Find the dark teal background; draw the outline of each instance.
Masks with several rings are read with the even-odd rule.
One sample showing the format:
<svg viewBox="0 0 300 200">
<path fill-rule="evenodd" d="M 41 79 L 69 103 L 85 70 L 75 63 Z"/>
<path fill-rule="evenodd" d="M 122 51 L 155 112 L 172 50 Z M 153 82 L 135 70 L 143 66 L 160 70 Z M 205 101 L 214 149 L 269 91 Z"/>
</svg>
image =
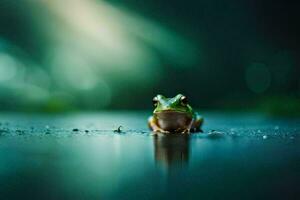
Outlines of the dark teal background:
<svg viewBox="0 0 300 200">
<path fill-rule="evenodd" d="M 217 0 L 183 1 L 152 0 L 138 1 L 129 0 L 123 1 L 73 1 L 55 2 L 13 1 L 3 0 L 0 4 L 0 52 L 7 54 L 14 60 L 20 63 L 24 67 L 16 67 L 17 75 L 9 80 L 0 81 L 0 110 L 33 111 L 64 111 L 81 109 L 86 110 L 117 109 L 150 109 L 152 97 L 159 92 L 170 97 L 182 92 L 188 96 L 195 107 L 210 109 L 220 109 L 257 110 L 279 115 L 298 115 L 300 109 L 299 102 L 300 83 L 299 76 L 299 37 L 300 33 L 299 10 L 300 6 L 297 1 L 264 0 L 242 1 L 237 0 L 221 1 Z M 100 32 L 119 24 L 121 29 L 114 29 L 104 40 Z M 84 68 L 91 67 L 91 71 L 80 71 L 73 65 L 79 65 Z M 102 41 L 84 44 L 87 41 L 99 37 Z M 61 56 L 52 62 L 52 55 Z M 123 21 L 128 16 L 135 20 Z M 96 35 L 84 35 L 93 31 Z M 123 49 L 115 49 L 119 44 Z M 105 17 L 114 16 L 113 20 Z M 110 52 L 102 57 L 103 52 Z M 0 62 L 4 67 L 7 62 Z M 111 49 L 105 46 L 107 41 L 109 46 Z M 103 27 L 102 19 L 106 20 Z M 79 29 L 73 29 L 77 24 Z M 53 64 L 57 71 L 53 71 Z M 19 71 L 24 74 L 18 76 Z M 63 17 L 68 16 L 67 21 Z M 91 73 L 94 77 L 90 78 Z"/>
</svg>

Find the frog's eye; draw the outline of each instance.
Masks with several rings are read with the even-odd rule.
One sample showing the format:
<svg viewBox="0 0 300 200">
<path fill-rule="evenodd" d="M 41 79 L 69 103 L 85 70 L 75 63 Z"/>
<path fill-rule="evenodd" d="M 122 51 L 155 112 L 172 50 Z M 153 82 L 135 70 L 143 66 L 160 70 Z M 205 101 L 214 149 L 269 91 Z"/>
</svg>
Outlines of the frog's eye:
<svg viewBox="0 0 300 200">
<path fill-rule="evenodd" d="M 158 102 L 158 98 L 156 97 L 154 97 L 152 101 L 154 106 L 157 106 Z"/>
<path fill-rule="evenodd" d="M 186 96 L 182 96 L 180 99 L 180 100 L 183 105 L 187 105 L 188 101 L 187 97 Z"/>
</svg>

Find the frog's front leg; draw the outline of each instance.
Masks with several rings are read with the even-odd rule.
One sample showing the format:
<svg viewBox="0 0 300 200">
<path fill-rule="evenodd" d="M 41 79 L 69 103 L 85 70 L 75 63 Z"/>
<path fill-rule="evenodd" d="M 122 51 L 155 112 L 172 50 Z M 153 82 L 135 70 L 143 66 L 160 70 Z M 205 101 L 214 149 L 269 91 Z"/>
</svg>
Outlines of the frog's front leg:
<svg viewBox="0 0 300 200">
<path fill-rule="evenodd" d="M 155 132 L 168 133 L 170 132 L 165 130 L 164 130 L 159 127 L 157 123 L 157 120 L 152 116 L 150 116 L 148 120 L 148 125 L 151 130 Z"/>
<path fill-rule="evenodd" d="M 191 132 L 195 132 L 193 126 L 194 126 L 195 120 L 192 120 L 188 127 L 182 130 L 181 133 L 184 134 L 190 134 Z"/>
<path fill-rule="evenodd" d="M 204 121 L 204 118 L 199 115 L 196 115 L 196 118 L 193 122 L 192 126 L 190 130 L 193 132 L 202 132 L 202 131 L 201 127 Z"/>
</svg>

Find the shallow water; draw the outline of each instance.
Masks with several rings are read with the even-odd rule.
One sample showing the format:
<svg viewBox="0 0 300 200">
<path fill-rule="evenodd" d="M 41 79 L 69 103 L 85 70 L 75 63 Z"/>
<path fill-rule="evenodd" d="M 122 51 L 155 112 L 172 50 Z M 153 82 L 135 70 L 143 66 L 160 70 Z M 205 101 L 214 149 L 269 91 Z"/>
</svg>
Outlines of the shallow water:
<svg viewBox="0 0 300 200">
<path fill-rule="evenodd" d="M 161 198 L 186 199 L 263 199 L 273 198 L 278 199 L 300 199 L 300 119 L 271 119 L 262 115 L 248 114 L 231 114 L 209 113 L 204 114 L 205 120 L 204 133 L 194 134 L 190 136 L 177 135 L 165 136 L 160 135 L 154 136 L 146 127 L 147 113 L 136 112 L 109 112 L 97 113 L 58 115 L 1 114 L 0 119 L 0 189 L 1 199 L 157 199 Z M 121 133 L 114 131 L 121 125 Z"/>
</svg>

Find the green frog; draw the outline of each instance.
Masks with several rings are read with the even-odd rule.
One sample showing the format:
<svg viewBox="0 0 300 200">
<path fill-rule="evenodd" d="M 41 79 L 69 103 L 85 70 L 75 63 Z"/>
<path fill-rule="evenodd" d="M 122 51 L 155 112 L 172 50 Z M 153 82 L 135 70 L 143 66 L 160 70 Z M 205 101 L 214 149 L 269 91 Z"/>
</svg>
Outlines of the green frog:
<svg viewBox="0 0 300 200">
<path fill-rule="evenodd" d="M 192 108 L 188 103 L 187 97 L 181 94 L 179 94 L 172 98 L 167 98 L 162 95 L 158 95 L 153 98 L 153 104 L 155 108 L 151 117 L 149 117 L 148 122 L 149 127 L 155 132 L 168 133 L 188 133 L 201 131 L 201 127 L 203 123 L 203 119 L 198 113 L 194 112 Z"/>
</svg>

